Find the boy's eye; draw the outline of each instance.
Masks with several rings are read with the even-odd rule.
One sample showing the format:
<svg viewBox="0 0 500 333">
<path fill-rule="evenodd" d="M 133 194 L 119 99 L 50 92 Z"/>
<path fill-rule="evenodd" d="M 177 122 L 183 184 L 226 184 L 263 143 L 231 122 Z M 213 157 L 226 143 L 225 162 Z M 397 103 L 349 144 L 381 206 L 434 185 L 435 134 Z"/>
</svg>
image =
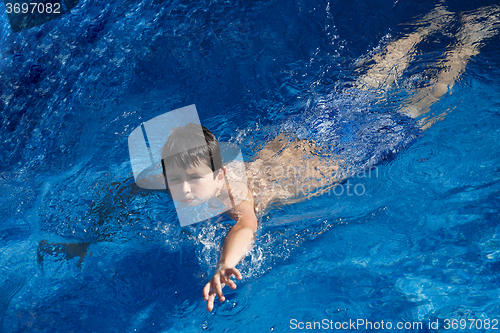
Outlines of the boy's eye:
<svg viewBox="0 0 500 333">
<path fill-rule="evenodd" d="M 174 178 L 167 178 L 168 182 L 174 184 L 178 183 L 182 180 L 181 179 L 176 177 Z"/>
</svg>

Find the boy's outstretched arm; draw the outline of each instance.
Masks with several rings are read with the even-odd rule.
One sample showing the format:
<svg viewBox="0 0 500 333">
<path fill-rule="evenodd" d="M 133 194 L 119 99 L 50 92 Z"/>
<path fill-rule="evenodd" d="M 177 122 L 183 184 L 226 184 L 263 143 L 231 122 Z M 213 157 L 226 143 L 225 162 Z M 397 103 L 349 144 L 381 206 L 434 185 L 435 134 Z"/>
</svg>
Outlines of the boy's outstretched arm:
<svg viewBox="0 0 500 333">
<path fill-rule="evenodd" d="M 225 300 L 222 290 L 227 284 L 231 289 L 236 289 L 236 284 L 230 279 L 233 274 L 239 281 L 243 278 L 236 266 L 242 258 L 243 259 L 253 243 L 255 232 L 258 226 L 257 219 L 254 210 L 253 199 L 249 193 L 247 199 L 238 204 L 232 213 L 232 216 L 237 222 L 231 229 L 226 236 L 223 243 L 217 267 L 214 275 L 211 279 L 205 286 L 203 290 L 203 297 L 207 304 L 207 311 L 212 311 L 215 297 L 216 295 L 222 303 Z"/>
</svg>

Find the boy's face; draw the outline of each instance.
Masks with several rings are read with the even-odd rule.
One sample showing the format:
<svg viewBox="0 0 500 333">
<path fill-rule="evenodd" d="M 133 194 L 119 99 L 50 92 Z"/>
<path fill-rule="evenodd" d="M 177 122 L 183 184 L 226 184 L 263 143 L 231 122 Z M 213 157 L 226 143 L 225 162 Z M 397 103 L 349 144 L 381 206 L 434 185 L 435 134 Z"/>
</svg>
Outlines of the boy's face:
<svg viewBox="0 0 500 333">
<path fill-rule="evenodd" d="M 209 166 L 203 164 L 186 169 L 176 166 L 170 167 L 166 169 L 167 180 L 169 189 L 173 200 L 177 201 L 186 206 L 195 206 L 213 197 L 217 191 L 221 189 L 224 184 L 224 175 L 222 170 L 218 172 L 218 173 L 214 180 L 214 174 Z"/>
</svg>

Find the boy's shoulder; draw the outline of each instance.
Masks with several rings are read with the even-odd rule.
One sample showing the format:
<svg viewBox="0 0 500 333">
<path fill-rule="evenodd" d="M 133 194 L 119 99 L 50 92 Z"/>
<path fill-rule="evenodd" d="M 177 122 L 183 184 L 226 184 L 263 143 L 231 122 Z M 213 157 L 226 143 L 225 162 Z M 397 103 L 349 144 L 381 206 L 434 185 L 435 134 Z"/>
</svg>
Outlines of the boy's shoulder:
<svg viewBox="0 0 500 333">
<path fill-rule="evenodd" d="M 251 215 L 255 216 L 255 208 L 254 199 L 252 193 L 248 189 L 247 185 L 243 183 L 239 182 L 232 182 L 229 189 L 230 191 L 232 208 L 228 212 L 230 217 L 238 221 L 241 217 Z"/>
</svg>

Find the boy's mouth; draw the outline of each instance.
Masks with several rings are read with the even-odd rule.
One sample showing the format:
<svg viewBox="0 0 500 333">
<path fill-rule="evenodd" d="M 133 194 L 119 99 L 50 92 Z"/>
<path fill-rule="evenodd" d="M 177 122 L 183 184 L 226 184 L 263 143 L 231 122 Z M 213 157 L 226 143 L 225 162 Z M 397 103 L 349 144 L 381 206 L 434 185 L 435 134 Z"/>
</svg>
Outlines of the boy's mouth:
<svg viewBox="0 0 500 333">
<path fill-rule="evenodd" d="M 179 203 L 184 206 L 188 206 L 197 205 L 198 201 L 197 198 L 191 198 L 187 197 L 189 198 L 184 198 L 180 200 L 178 200 Z"/>
</svg>

